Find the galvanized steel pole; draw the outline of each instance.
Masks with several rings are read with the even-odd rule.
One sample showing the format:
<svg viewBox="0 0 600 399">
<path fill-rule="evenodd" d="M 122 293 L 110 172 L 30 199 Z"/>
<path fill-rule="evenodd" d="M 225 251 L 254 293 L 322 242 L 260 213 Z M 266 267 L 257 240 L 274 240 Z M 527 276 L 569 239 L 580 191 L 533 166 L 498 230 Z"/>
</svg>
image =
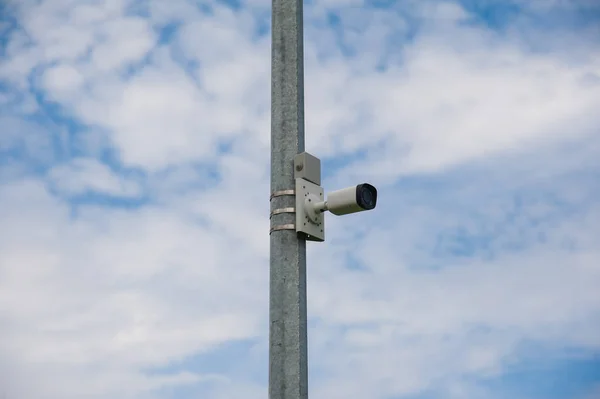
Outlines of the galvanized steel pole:
<svg viewBox="0 0 600 399">
<path fill-rule="evenodd" d="M 304 151 L 303 12 L 303 0 L 272 0 L 272 54 L 271 79 L 271 199 L 270 272 L 269 399 L 306 399 L 308 395 L 306 276 L 306 241 L 304 237 L 299 237 L 294 228 L 295 218 L 292 208 L 296 205 L 292 190 L 295 186 L 293 164 L 294 155 Z"/>
</svg>

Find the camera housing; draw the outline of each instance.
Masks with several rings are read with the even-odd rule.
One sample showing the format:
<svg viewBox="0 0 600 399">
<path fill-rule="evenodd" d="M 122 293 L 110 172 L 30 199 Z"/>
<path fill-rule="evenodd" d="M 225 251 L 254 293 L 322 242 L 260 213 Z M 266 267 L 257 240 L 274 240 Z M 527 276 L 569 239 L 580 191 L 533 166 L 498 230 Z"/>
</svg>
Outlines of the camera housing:
<svg viewBox="0 0 600 399">
<path fill-rule="evenodd" d="M 352 187 L 346 188 L 332 192 L 327 195 L 326 209 L 332 213 L 339 216 L 373 209 L 376 207 L 377 199 L 377 191 L 375 187 L 367 183 L 363 183 Z"/>
</svg>

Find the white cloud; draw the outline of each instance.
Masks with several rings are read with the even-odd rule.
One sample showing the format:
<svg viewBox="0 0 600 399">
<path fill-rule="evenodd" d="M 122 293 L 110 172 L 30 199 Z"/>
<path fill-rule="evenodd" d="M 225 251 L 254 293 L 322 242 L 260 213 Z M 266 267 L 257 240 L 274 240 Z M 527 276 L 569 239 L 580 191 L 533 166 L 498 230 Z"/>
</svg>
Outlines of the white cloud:
<svg viewBox="0 0 600 399">
<path fill-rule="evenodd" d="M 78 195 L 85 194 L 89 192 L 97 192 L 118 197 L 138 197 L 142 195 L 142 189 L 136 181 L 124 178 L 114 172 L 106 165 L 100 163 L 94 159 L 88 159 L 82 158 L 72 160 L 69 164 L 56 167 L 52 169 L 49 175 L 50 179 L 59 191 L 68 195 Z"/>
<path fill-rule="evenodd" d="M 261 292 L 244 290 L 245 286 L 264 287 L 264 280 L 256 285 L 256 256 L 254 251 L 241 242 L 232 254 L 215 232 L 195 225 L 167 210 L 149 209 L 134 212 L 110 211 L 100 208 L 81 209 L 77 220 L 70 221 L 66 206 L 50 197 L 38 182 L 23 183 L 2 188 L 3 221 L 14 228 L 2 231 L 3 241 L 0 263 L 3 277 L 1 303 L 2 312 L 9 325 L 3 331 L 2 353 L 14 364 L 15 370 L 24 370 L 23 379 L 34 377 L 40 384 L 26 397 L 75 397 L 93 391 L 102 398 L 121 394 L 129 385 L 133 395 L 157 383 L 141 373 L 143 368 L 162 365 L 229 340 L 256 337 L 261 318 L 257 312 L 264 303 Z M 79 377 L 67 387 L 56 383 L 56 377 L 71 374 Z M 50 379 L 42 378 L 47 365 L 54 365 Z M 221 285 L 223 276 L 229 276 L 227 287 Z M 91 367 L 94 375 L 84 376 Z M 112 380 L 117 372 L 121 375 L 118 380 Z M 245 273 L 236 276 L 242 266 Z"/>
<path fill-rule="evenodd" d="M 59 98 L 82 89 L 80 88 L 84 82 L 84 78 L 80 72 L 77 69 L 70 65 L 60 65 L 60 64 L 48 69 L 43 76 L 44 82 L 44 87 L 51 92 L 56 92 Z"/>
<path fill-rule="evenodd" d="M 103 31 L 96 33 L 102 37 L 101 43 L 93 49 L 90 62 L 92 67 L 101 72 L 108 71 L 138 60 L 150 51 L 154 45 L 155 39 L 152 31 L 146 20 L 138 17 L 129 17 L 114 19 L 106 22 L 103 26 Z"/>
<path fill-rule="evenodd" d="M 600 65 L 597 58 L 592 57 L 582 64 L 573 64 L 554 54 L 531 55 L 516 42 L 502 42 L 500 38 L 482 29 L 453 27 L 440 30 L 435 29 L 428 35 L 419 36 L 410 45 L 396 46 L 392 49 L 402 53 L 403 64 L 390 66 L 385 72 L 369 74 L 352 74 L 352 62 L 332 64 L 322 69 L 312 61 L 308 67 L 307 110 L 307 130 L 319 137 L 319 148 L 330 154 L 351 153 L 364 149 L 372 149 L 366 164 L 352 167 L 391 178 L 399 174 L 437 171 L 475 159 L 525 147 L 534 148 L 541 142 L 578 140 L 577 135 L 592 133 L 597 119 L 595 111 L 600 104 L 600 86 L 584 82 L 589 76 L 598 76 Z M 318 71 L 315 86 L 311 85 L 311 71 Z M 376 150 L 379 140 L 385 140 L 385 151 Z"/>
<path fill-rule="evenodd" d="M 171 59 L 168 47 L 159 47 L 152 51 L 155 40 L 151 21 L 136 17 L 124 17 L 107 13 L 97 20 L 90 17 L 93 13 L 83 4 L 70 11 L 76 15 L 85 14 L 72 25 L 58 25 L 67 4 L 44 2 L 47 13 L 42 15 L 42 10 L 25 12 L 29 17 L 25 25 L 28 34 L 40 41 L 33 51 L 15 45 L 12 67 L 7 68 L 4 75 L 16 81 L 22 80 L 35 62 L 62 61 L 44 71 L 40 84 L 50 99 L 59 103 L 68 112 L 83 122 L 109 132 L 109 137 L 125 163 L 154 170 L 212 155 L 216 150 L 217 141 L 241 134 L 259 134 L 264 143 L 268 143 L 268 97 L 269 45 L 266 38 L 254 44 L 246 34 L 255 29 L 255 22 L 249 15 L 235 14 L 225 6 L 216 6 L 212 17 L 193 11 L 200 21 L 187 21 L 177 36 L 177 43 L 191 61 L 202 55 L 202 67 L 190 76 Z M 123 66 L 140 61 L 149 51 L 151 64 L 130 81 L 122 81 L 120 75 Z M 81 39 L 81 45 L 62 39 L 64 34 Z M 63 53 L 49 50 L 55 43 Z M 89 58 L 81 58 L 84 49 L 90 52 Z M 76 11 L 81 6 L 85 11 Z"/>
</svg>

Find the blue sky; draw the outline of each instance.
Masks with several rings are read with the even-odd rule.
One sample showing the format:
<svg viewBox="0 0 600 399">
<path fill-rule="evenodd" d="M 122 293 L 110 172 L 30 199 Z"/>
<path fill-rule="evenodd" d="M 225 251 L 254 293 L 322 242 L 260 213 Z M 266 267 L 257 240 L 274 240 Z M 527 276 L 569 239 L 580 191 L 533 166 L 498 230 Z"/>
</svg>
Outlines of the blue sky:
<svg viewBox="0 0 600 399">
<path fill-rule="evenodd" d="M 327 242 L 308 247 L 310 397 L 333 399 L 597 399 L 600 395 L 600 152 L 600 23 L 600 8 L 594 0 L 418 1 L 311 0 L 305 3 L 306 150 L 322 159 L 325 191 L 367 181 L 379 188 L 379 204 L 371 213 L 327 218 Z M 22 0 L 3 3 L 0 9 L 0 247 L 0 385 L 7 398 L 48 399 L 92 398 L 155 399 L 267 397 L 268 357 L 268 219 L 270 112 L 270 1 Z"/>
</svg>

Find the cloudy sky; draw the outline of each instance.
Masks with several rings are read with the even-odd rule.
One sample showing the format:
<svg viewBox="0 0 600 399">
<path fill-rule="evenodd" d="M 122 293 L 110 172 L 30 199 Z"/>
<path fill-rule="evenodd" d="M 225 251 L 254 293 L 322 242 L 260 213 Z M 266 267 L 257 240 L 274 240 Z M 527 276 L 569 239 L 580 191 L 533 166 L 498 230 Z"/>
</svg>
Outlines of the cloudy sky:
<svg viewBox="0 0 600 399">
<path fill-rule="evenodd" d="M 596 0 L 306 0 L 305 19 L 306 150 L 321 158 L 326 191 L 365 181 L 379 187 L 379 205 L 375 211 L 341 217 L 327 216 L 327 242 L 308 245 L 310 397 L 321 399 L 598 399 L 600 394 L 600 3 Z M 270 2 L 266 0 L 88 0 L 3 0 L 0 10 L 0 393 L 5 399 L 260 399 L 267 398 L 270 99 Z"/>
</svg>

